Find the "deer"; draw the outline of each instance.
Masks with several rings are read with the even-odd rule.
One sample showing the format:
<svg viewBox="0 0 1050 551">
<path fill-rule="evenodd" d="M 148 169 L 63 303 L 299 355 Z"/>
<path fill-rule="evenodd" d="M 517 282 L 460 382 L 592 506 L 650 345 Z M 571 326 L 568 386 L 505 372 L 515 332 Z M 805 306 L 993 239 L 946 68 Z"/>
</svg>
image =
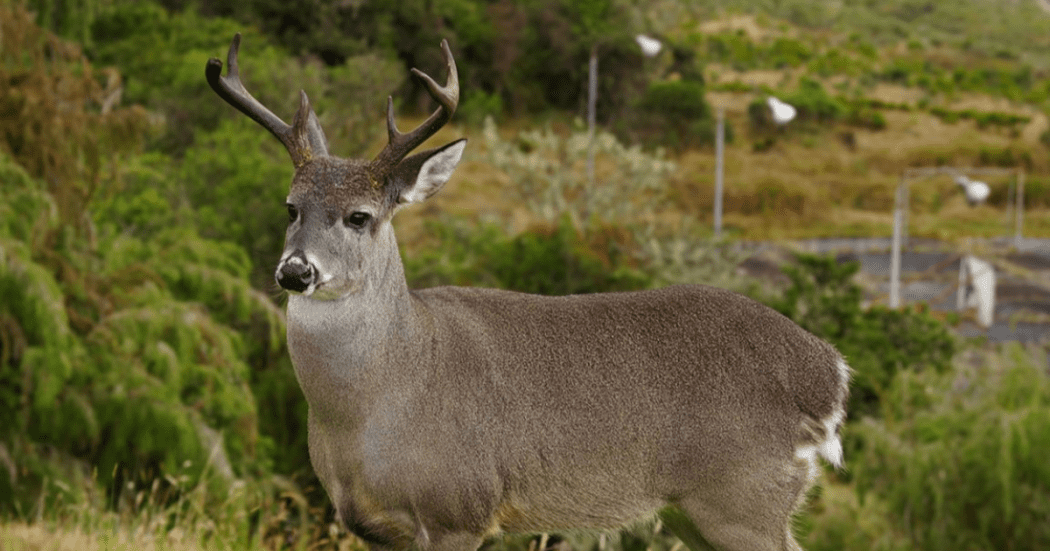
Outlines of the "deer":
<svg viewBox="0 0 1050 551">
<path fill-rule="evenodd" d="M 424 201 L 444 187 L 463 155 L 466 139 L 412 153 L 451 119 L 459 100 L 459 75 L 447 40 L 440 43 L 448 75 L 443 86 L 417 68 L 411 70 L 438 105 L 424 122 L 405 134 L 396 127 L 392 96 L 387 99 L 387 145 L 371 160 L 330 156 L 325 136 L 304 90 L 290 126 L 260 103 L 242 85 L 238 70 L 239 32 L 229 46 L 226 77 L 217 57 L 206 62 L 206 79 L 217 94 L 283 142 L 295 167 L 286 202 L 289 222 L 274 280 L 287 292 L 287 348 L 307 404 L 308 456 L 342 526 L 377 550 L 474 551 L 490 536 L 505 533 L 543 533 L 570 530 L 608 531 L 657 519 L 694 551 L 781 551 L 801 549 L 791 533 L 791 520 L 820 473 L 820 458 L 838 468 L 844 463 L 840 432 L 845 419 L 850 369 L 836 349 L 770 308 L 740 294 L 698 284 L 639 291 L 543 297 L 497 289 L 450 286 L 409 290 L 391 219 L 401 208 Z"/>
</svg>

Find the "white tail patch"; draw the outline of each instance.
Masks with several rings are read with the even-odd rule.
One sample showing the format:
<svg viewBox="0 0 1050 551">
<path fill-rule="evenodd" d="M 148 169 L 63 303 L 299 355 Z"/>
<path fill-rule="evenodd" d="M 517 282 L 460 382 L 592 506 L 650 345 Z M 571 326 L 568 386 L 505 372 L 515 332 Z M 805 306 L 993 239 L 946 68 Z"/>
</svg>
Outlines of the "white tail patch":
<svg viewBox="0 0 1050 551">
<path fill-rule="evenodd" d="M 837 406 L 830 415 L 821 420 L 825 435 L 825 439 L 817 445 L 817 453 L 836 468 L 841 468 L 843 464 L 843 451 L 839 431 L 845 419 L 845 404 L 848 394 L 848 384 L 851 377 L 851 368 L 840 358 L 836 365 L 840 380 L 840 386 Z"/>
<path fill-rule="evenodd" d="M 843 451 L 838 431 L 838 429 L 844 418 L 845 413 L 843 409 L 838 409 L 822 421 L 827 437 L 820 443 L 816 447 L 816 452 L 836 468 L 841 468 L 843 464 Z"/>
</svg>

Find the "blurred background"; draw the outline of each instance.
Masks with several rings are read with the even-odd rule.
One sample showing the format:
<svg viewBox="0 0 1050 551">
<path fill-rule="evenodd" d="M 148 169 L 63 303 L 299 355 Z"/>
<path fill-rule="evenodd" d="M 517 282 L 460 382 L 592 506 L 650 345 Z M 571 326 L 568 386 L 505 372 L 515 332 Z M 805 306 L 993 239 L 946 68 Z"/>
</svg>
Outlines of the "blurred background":
<svg viewBox="0 0 1050 551">
<path fill-rule="evenodd" d="M 288 121 L 305 89 L 338 156 L 370 158 L 385 145 L 384 102 L 392 94 L 401 128 L 412 128 L 434 107 L 408 69 L 417 67 L 443 82 L 440 40 L 449 39 L 463 88 L 458 112 L 431 145 L 469 137 L 467 156 L 444 191 L 395 220 L 410 286 L 475 285 L 557 294 L 643 289 L 678 283 L 704 283 L 736 290 L 766 303 L 840 348 L 856 371 L 846 435 L 848 469 L 825 472 L 795 528 L 806 550 L 1050 549 L 1050 178 L 1050 4 L 1044 0 L 399 0 L 238 0 L 0 0 L 0 549 L 365 549 L 362 543 L 337 528 L 307 459 L 304 404 L 285 349 L 283 299 L 272 279 L 286 224 L 284 203 L 293 168 L 280 143 L 213 94 L 203 78 L 206 60 L 224 57 L 235 32 L 243 33 L 239 62 L 247 90 Z M 651 523 L 602 537 L 573 534 L 493 537 L 484 547 L 506 551 L 585 550 L 669 551 L 677 541 Z"/>
</svg>

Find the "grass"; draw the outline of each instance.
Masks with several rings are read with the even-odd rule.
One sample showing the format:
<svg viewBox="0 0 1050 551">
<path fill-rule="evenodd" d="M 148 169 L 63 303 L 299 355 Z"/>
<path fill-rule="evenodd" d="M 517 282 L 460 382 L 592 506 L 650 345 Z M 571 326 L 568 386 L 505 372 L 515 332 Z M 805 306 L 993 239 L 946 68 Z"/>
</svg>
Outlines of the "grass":
<svg viewBox="0 0 1050 551">
<path fill-rule="evenodd" d="M 101 531 L 87 531 L 77 528 L 48 527 L 40 524 L 27 524 L 19 522 L 0 525 L 0 548 L 9 551 L 199 551 L 234 549 L 254 550 L 263 548 L 242 541 L 232 542 L 214 542 L 210 544 L 203 544 L 195 539 L 180 535 L 159 536 L 125 530 Z"/>
<path fill-rule="evenodd" d="M 335 526 L 324 509 L 311 504 L 307 496 L 296 484 L 281 476 L 229 481 L 217 484 L 215 480 L 193 483 L 188 476 L 167 476 L 154 480 L 148 488 L 136 489 L 130 486 L 116 500 L 116 505 L 106 504 L 98 489 L 86 481 L 83 489 L 60 484 L 62 491 L 39 501 L 53 503 L 45 510 L 38 509 L 11 517 L 0 516 L 0 551 L 136 551 L 231 550 L 259 551 L 280 549 L 289 551 L 323 549 L 333 551 L 365 551 L 362 541 Z"/>
<path fill-rule="evenodd" d="M 724 219 L 736 236 L 750 241 L 839 236 L 888 236 L 892 233 L 893 199 L 902 168 L 914 166 L 976 166 L 982 150 L 1001 148 L 1016 143 L 993 134 L 980 132 L 968 122 L 945 125 L 932 116 L 910 113 L 886 112 L 887 119 L 901 118 L 905 121 L 881 132 L 855 130 L 857 145 L 853 150 L 839 140 L 840 128 L 827 129 L 816 134 L 779 136 L 772 150 L 761 153 L 751 151 L 745 111 L 728 108 L 728 119 L 738 130 L 737 142 L 727 147 L 725 166 Z M 542 222 L 517 201 L 512 178 L 484 160 L 479 129 L 461 128 L 460 134 L 471 138 L 468 158 L 446 188 L 421 207 L 402 214 L 397 218 L 400 239 L 408 245 L 422 235 L 424 219 L 440 211 L 483 220 L 497 220 L 514 232 Z M 1012 217 L 1007 224 L 1006 204 L 984 205 L 970 209 L 947 175 L 911 184 L 910 235 L 958 241 L 973 237 L 995 237 L 1013 234 Z M 669 176 L 666 189 L 667 208 L 710 228 L 714 198 L 714 152 L 693 150 L 674 157 L 678 168 Z M 1037 202 L 1029 200 L 1025 215 L 1025 236 L 1050 238 L 1050 201 Z M 1027 172 L 1029 181 L 1046 173 L 1047 165 L 1033 146 L 1014 144 L 1020 151 L 1031 151 L 1036 165 Z M 994 189 L 1008 185 L 1008 179 L 988 180 Z M 597 173 L 602 174 L 601 158 Z"/>
</svg>

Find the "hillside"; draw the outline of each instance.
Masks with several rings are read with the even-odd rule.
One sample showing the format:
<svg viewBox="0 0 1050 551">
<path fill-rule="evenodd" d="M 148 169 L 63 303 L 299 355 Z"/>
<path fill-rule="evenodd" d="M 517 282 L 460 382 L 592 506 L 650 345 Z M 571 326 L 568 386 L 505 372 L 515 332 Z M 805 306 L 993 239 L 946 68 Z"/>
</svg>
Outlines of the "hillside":
<svg viewBox="0 0 1050 551">
<path fill-rule="evenodd" d="M 996 167 L 1025 173 L 1025 236 L 1050 236 L 1050 74 L 1050 16 L 1015 2 L 1003 7 L 1002 25 L 1028 21 L 991 51 L 991 40 L 1005 32 L 993 23 L 948 37 L 952 29 L 934 16 L 946 9 L 943 3 L 929 9 L 939 12 L 918 19 L 941 28 L 901 27 L 906 21 L 896 18 L 896 33 L 866 34 L 861 23 L 889 23 L 847 17 L 815 27 L 803 27 L 766 13 L 733 14 L 729 8 L 710 19 L 699 6 L 691 17 L 681 13 L 685 8 L 659 4 L 645 11 L 655 17 L 664 8 L 678 16 L 653 23 L 672 48 L 693 52 L 707 85 L 706 98 L 712 109 L 724 109 L 733 138 L 726 151 L 725 225 L 731 235 L 753 240 L 830 236 L 887 236 L 891 233 L 894 191 L 904 169 L 922 167 Z M 1013 235 L 1012 190 L 1017 173 L 987 178 L 992 190 L 988 203 L 971 209 L 950 178 L 942 177 L 912 182 L 910 232 L 953 242 L 969 238 Z M 709 145 L 671 152 L 679 168 L 669 177 L 673 209 L 707 227 L 711 222 L 714 182 L 713 147 Z M 781 130 L 756 119 L 756 105 L 770 94 L 803 103 L 801 118 Z M 513 184 L 477 166 L 466 172 L 483 183 L 465 184 L 483 194 L 487 187 Z M 671 81 L 680 78 L 668 55 L 646 63 L 649 74 Z M 461 212 L 470 208 L 448 202 L 448 208 Z M 469 126 L 462 131 L 470 137 L 478 134 Z M 511 126 L 528 126 L 527 121 L 515 121 Z M 894 12 L 885 6 L 878 13 Z"/>
</svg>

